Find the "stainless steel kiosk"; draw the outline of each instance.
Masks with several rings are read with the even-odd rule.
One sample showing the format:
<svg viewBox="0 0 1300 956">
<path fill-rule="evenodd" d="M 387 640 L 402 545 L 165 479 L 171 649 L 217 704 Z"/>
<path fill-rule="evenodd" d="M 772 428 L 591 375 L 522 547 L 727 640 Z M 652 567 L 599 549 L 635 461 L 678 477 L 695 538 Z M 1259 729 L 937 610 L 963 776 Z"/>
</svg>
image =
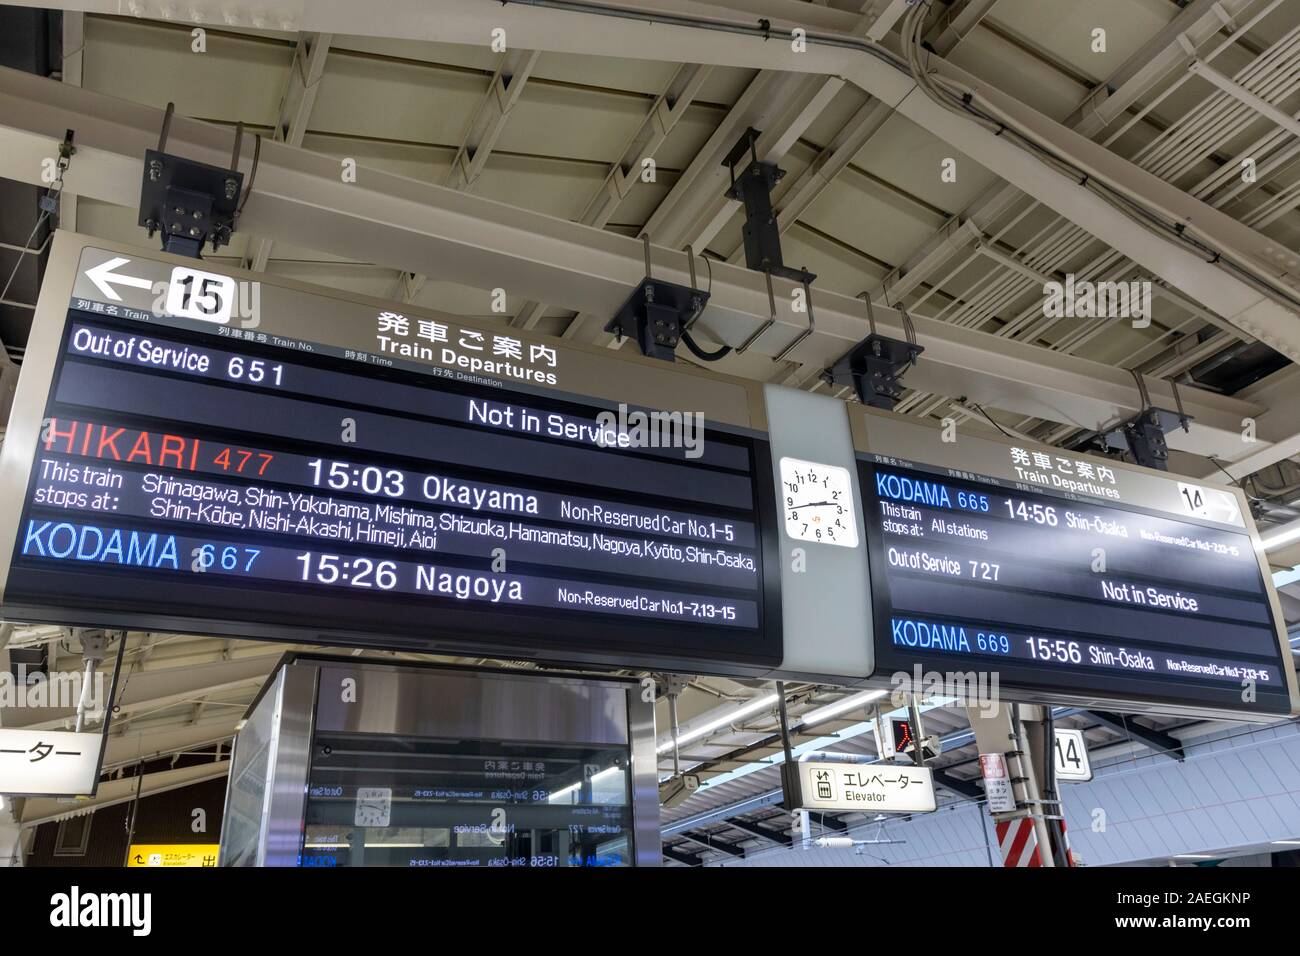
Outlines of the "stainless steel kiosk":
<svg viewBox="0 0 1300 956">
<path fill-rule="evenodd" d="M 285 657 L 248 711 L 235 743 L 219 860 L 225 866 L 507 866 L 530 867 L 659 865 L 660 850 L 653 704 L 643 700 L 639 680 L 420 664 L 292 653 Z"/>
</svg>

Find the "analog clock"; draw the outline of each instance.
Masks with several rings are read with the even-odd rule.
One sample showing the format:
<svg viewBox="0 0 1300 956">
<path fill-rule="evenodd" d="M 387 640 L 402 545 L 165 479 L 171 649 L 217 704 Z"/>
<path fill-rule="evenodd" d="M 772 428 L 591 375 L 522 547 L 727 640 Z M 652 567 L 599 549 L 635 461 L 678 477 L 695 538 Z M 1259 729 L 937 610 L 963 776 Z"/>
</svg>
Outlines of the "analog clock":
<svg viewBox="0 0 1300 956">
<path fill-rule="evenodd" d="M 787 535 L 796 539 L 854 548 L 858 543 L 850 472 L 842 467 L 817 463 L 791 458 L 782 458 L 780 462 L 781 500 Z"/>
<path fill-rule="evenodd" d="M 354 825 L 361 827 L 388 827 L 390 823 L 392 796 L 392 788 L 358 788 L 354 814 Z"/>
</svg>

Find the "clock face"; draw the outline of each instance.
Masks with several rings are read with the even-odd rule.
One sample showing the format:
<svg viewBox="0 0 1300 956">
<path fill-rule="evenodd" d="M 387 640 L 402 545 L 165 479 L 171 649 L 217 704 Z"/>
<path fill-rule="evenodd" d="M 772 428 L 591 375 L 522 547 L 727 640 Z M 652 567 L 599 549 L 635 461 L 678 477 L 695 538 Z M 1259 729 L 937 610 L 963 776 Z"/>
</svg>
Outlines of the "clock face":
<svg viewBox="0 0 1300 956">
<path fill-rule="evenodd" d="M 354 825 L 361 827 L 387 827 L 390 823 L 392 794 L 391 788 L 358 788 L 354 816 Z"/>
<path fill-rule="evenodd" d="M 846 468 L 783 457 L 780 461 L 781 487 L 781 502 L 787 535 L 796 539 L 853 548 L 858 545 L 850 472 Z"/>
</svg>

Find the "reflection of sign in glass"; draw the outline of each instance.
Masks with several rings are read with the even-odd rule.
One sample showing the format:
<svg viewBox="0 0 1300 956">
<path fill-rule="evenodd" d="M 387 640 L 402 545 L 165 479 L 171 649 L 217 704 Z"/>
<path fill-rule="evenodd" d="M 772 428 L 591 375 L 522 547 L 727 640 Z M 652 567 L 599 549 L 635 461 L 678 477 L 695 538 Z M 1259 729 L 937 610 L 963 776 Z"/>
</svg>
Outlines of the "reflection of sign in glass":
<svg viewBox="0 0 1300 956">
<path fill-rule="evenodd" d="M 391 816 L 392 794 L 391 788 L 381 787 L 363 787 L 357 789 L 354 813 L 355 826 L 383 828 L 389 826 Z"/>
</svg>

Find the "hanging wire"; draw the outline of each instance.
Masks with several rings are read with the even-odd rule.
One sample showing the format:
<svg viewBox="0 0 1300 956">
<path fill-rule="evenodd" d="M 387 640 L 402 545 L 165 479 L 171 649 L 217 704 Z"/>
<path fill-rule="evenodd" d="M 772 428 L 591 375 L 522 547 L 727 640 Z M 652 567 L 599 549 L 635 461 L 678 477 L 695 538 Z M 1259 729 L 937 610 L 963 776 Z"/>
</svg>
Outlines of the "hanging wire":
<svg viewBox="0 0 1300 956">
<path fill-rule="evenodd" d="M 71 145 L 70 135 L 60 146 L 60 155 L 56 165 L 57 175 L 40 200 L 42 211 L 29 235 L 22 245 L 22 249 L 0 293 L 0 302 L 6 301 L 9 291 L 24 260 L 30 254 L 40 251 L 31 249 L 31 244 L 44 224 L 50 220 L 52 210 L 61 210 L 61 197 L 64 186 L 64 174 L 70 165 L 71 155 L 76 151 Z"/>
</svg>

